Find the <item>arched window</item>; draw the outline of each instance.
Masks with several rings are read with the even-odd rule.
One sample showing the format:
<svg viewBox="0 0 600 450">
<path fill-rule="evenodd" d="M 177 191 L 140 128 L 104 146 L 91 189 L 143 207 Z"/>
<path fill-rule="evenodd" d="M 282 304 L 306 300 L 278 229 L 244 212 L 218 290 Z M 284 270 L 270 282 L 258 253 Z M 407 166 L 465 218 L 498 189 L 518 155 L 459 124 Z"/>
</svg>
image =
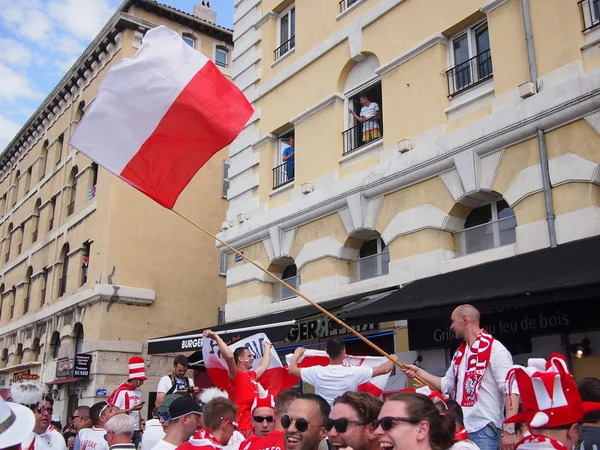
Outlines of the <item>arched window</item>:
<svg viewBox="0 0 600 450">
<path fill-rule="evenodd" d="M 13 181 L 14 188 L 13 189 L 13 202 L 12 200 L 11 208 L 15 206 L 17 202 L 18 198 L 19 184 L 20 174 L 20 170 L 16 170 L 14 178 Z"/>
<path fill-rule="evenodd" d="M 45 140 L 42 147 L 40 163 L 40 172 L 39 170 L 40 175 L 39 179 L 42 180 L 44 177 L 47 169 L 48 151 L 48 147 L 49 143 L 48 140 Z"/>
<path fill-rule="evenodd" d="M 52 356 L 53 359 L 57 359 L 59 356 L 59 351 L 61 343 L 60 334 L 58 331 L 54 331 L 56 332 L 53 332 L 50 344 L 51 348 Z"/>
<path fill-rule="evenodd" d="M 505 245 L 516 243 L 516 234 L 515 230 L 517 225 L 515 214 L 504 199 L 500 199 L 473 209 L 465 221 L 464 227 L 464 231 L 455 234 L 458 253 L 462 255 L 473 253 Z"/>
<path fill-rule="evenodd" d="M 389 267 L 390 257 L 388 248 L 380 236 L 377 236 L 364 241 L 360 248 L 358 259 L 350 263 L 352 276 L 352 281 L 360 281 L 389 274 Z"/>
<path fill-rule="evenodd" d="M 77 187 L 77 179 L 78 169 L 76 165 L 71 171 L 70 180 L 71 189 L 70 196 L 70 201 L 67 207 L 67 216 L 73 215 L 75 208 L 76 195 Z"/>
<path fill-rule="evenodd" d="M 49 214 L 48 231 L 52 230 L 54 226 L 55 207 L 56 203 L 56 199 L 54 196 L 50 201 L 48 206 L 49 210 Z"/>
<path fill-rule="evenodd" d="M 41 199 L 38 198 L 34 206 L 33 216 L 32 221 L 33 219 L 33 227 L 32 238 L 31 242 L 34 243 L 36 242 L 38 238 L 39 226 L 39 217 L 40 213 Z"/>
<path fill-rule="evenodd" d="M 42 272 L 42 278 L 40 286 L 41 286 L 40 299 L 40 309 L 44 304 L 46 299 L 47 289 L 48 273 L 49 275 L 48 268 L 44 268 Z"/>
<path fill-rule="evenodd" d="M 67 286 L 68 265 L 69 261 L 69 244 L 64 244 L 61 252 L 62 270 L 61 277 L 59 280 L 59 287 L 58 296 L 60 297 L 65 294 Z"/>
<path fill-rule="evenodd" d="M 84 332 L 83 325 L 79 322 L 74 325 L 76 338 L 75 341 L 75 354 L 82 353 L 82 348 L 84 340 Z"/>
<path fill-rule="evenodd" d="M 81 286 L 85 285 L 88 279 L 88 270 L 89 266 L 90 258 L 91 243 L 89 241 L 84 244 L 83 248 L 82 263 L 81 282 Z"/>
<path fill-rule="evenodd" d="M 26 295 L 24 299 L 23 306 L 23 315 L 27 314 L 29 312 L 30 304 L 31 286 L 33 281 L 32 278 L 33 273 L 33 269 L 30 265 L 27 270 L 26 277 Z"/>
<path fill-rule="evenodd" d="M 56 145 L 56 157 L 57 155 L 56 164 L 54 165 L 58 166 L 60 163 L 62 159 L 63 146 L 64 142 L 64 135 L 61 134 L 58 139 Z"/>
<path fill-rule="evenodd" d="M 7 361 L 8 359 L 8 348 L 4 348 L 2 354 L 2 361 Z"/>
<path fill-rule="evenodd" d="M 31 183 L 32 167 L 29 167 L 29 168 L 24 176 L 25 178 L 24 183 L 25 181 L 25 190 L 24 194 L 27 195 L 30 190 Z"/>
<path fill-rule="evenodd" d="M 2 317 L 3 312 L 4 300 L 4 294 L 3 296 L 5 286 L 3 285 L 5 284 L 1 284 L 0 287 L 0 322 Z"/>
<path fill-rule="evenodd" d="M 83 117 L 84 116 L 86 104 L 84 100 L 81 100 L 78 105 L 75 120 L 79 122 Z"/>
<path fill-rule="evenodd" d="M 182 33 L 182 38 L 186 44 L 193 48 L 196 48 L 196 41 L 197 41 L 196 37 L 188 33 L 184 33 L 183 35 Z"/>
<path fill-rule="evenodd" d="M 9 313 L 9 320 L 12 320 L 14 317 L 14 313 L 16 298 L 16 286 L 13 286 L 11 290 L 10 308 Z"/>
<path fill-rule="evenodd" d="M 229 61 L 229 51 L 226 47 L 222 46 L 217 46 L 215 52 L 215 62 L 217 66 L 224 67 L 224 68 L 228 67 Z"/>
<path fill-rule="evenodd" d="M 300 277 L 298 274 L 297 267 L 294 263 L 286 267 L 283 271 L 281 278 L 285 282 L 298 291 L 300 284 Z M 296 294 L 291 290 L 279 283 L 274 285 L 275 291 L 273 297 L 275 301 L 279 301 L 288 299 L 296 296 Z"/>
<path fill-rule="evenodd" d="M 13 229 L 13 225 L 14 224 L 10 223 L 7 230 L 7 244 L 5 258 L 5 263 L 9 261 L 12 242 Z"/>
<path fill-rule="evenodd" d="M 17 251 L 17 255 L 21 254 L 23 245 L 24 234 L 25 224 L 23 223 L 19 225 L 15 231 L 17 235 L 17 240 L 18 244 Z"/>
<path fill-rule="evenodd" d="M 39 359 L 41 346 L 40 345 L 40 337 L 35 337 L 32 343 L 31 349 L 34 353 L 34 356 L 33 361 L 38 361 Z"/>
<path fill-rule="evenodd" d="M 1 197 L 0 198 L 0 217 L 5 215 L 6 213 L 7 198 L 7 194 L 5 194 Z"/>
</svg>

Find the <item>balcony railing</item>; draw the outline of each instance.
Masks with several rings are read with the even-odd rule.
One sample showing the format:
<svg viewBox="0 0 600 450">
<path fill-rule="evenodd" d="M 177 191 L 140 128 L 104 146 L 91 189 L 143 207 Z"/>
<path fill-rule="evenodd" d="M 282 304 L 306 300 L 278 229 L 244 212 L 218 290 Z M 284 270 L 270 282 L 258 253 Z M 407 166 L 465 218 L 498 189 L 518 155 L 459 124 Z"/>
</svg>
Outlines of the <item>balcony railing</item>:
<svg viewBox="0 0 600 450">
<path fill-rule="evenodd" d="M 351 6 L 359 1 L 360 0 L 342 0 L 339 2 L 340 8 L 340 13 L 343 12 Z"/>
<path fill-rule="evenodd" d="M 296 294 L 292 291 L 278 282 L 273 287 L 273 301 L 276 302 L 285 300 L 296 296 Z M 295 289 L 298 290 L 300 283 L 300 276 L 296 276 L 282 280 L 284 281 Z"/>
<path fill-rule="evenodd" d="M 284 42 L 281 46 L 274 50 L 274 59 L 277 60 L 294 48 L 295 48 L 295 36 L 292 36 L 288 41 Z"/>
<path fill-rule="evenodd" d="M 484 81 L 491 78 L 493 74 L 492 59 L 490 50 L 486 50 L 470 59 L 453 67 L 446 71 L 446 75 L 448 80 L 449 96 L 451 97 Z"/>
<path fill-rule="evenodd" d="M 273 170 L 273 189 L 278 188 L 294 181 L 294 176 L 295 166 L 293 160 L 290 165 L 286 162 L 277 166 Z"/>
<path fill-rule="evenodd" d="M 351 281 L 356 282 L 389 274 L 389 265 L 390 259 L 389 252 L 385 251 L 377 254 L 361 258 L 350 263 Z"/>
<path fill-rule="evenodd" d="M 585 32 L 599 25 L 600 25 L 600 0 L 580 0 L 578 4 L 580 8 L 584 27 L 583 32 Z"/>
<path fill-rule="evenodd" d="M 23 314 L 27 314 L 29 310 L 30 301 L 30 297 L 29 296 L 24 298 Z"/>
<path fill-rule="evenodd" d="M 60 297 L 65 294 L 66 290 L 67 281 L 67 277 L 65 276 L 59 279 L 59 291 L 58 296 Z"/>
<path fill-rule="evenodd" d="M 515 230 L 517 223 L 515 215 L 505 218 L 468 228 L 453 234 L 457 256 L 461 256 L 498 247 L 516 242 L 516 234 Z"/>
<path fill-rule="evenodd" d="M 49 231 L 53 229 L 54 225 L 54 218 L 51 218 L 49 221 L 49 227 L 48 229 Z"/>
<path fill-rule="evenodd" d="M 67 216 L 73 215 L 75 206 L 75 201 L 72 201 L 67 207 Z"/>
<path fill-rule="evenodd" d="M 32 243 L 35 243 L 37 241 L 38 237 L 38 230 L 35 230 L 32 234 Z"/>
<path fill-rule="evenodd" d="M 383 130 L 380 118 L 369 119 L 356 125 L 351 128 L 346 130 L 342 133 L 344 144 L 343 156 L 354 151 L 367 144 L 377 141 L 383 137 Z"/>
</svg>

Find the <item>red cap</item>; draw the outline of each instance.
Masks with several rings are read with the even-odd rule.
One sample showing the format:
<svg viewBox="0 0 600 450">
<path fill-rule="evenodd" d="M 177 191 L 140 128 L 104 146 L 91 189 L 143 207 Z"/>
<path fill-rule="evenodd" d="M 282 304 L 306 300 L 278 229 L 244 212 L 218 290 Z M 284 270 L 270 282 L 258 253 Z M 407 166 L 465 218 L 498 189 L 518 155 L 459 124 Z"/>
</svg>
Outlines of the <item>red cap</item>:
<svg viewBox="0 0 600 450">
<path fill-rule="evenodd" d="M 251 415 L 256 408 L 265 407 L 275 409 L 275 401 L 273 396 L 269 394 L 267 390 L 264 390 L 259 384 L 259 395 L 255 398 L 251 408 Z"/>
</svg>

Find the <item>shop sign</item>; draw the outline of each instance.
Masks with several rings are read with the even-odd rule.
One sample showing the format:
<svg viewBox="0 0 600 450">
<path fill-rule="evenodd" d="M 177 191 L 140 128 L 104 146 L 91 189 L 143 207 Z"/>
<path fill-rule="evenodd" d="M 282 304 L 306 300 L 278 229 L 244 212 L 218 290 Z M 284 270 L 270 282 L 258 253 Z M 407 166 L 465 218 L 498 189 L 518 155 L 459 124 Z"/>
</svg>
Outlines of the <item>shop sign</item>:
<svg viewBox="0 0 600 450">
<path fill-rule="evenodd" d="M 297 323 L 291 328 L 285 342 L 295 343 L 301 341 L 330 338 L 329 337 L 351 333 L 336 323 L 332 321 L 327 317 L 322 317 L 307 322 Z M 352 328 L 361 333 L 377 330 L 381 327 L 379 323 L 370 323 L 367 324 L 352 326 Z"/>
<path fill-rule="evenodd" d="M 594 299 L 587 300 L 550 303 L 535 306 L 513 307 L 484 311 L 481 315 L 481 327 L 503 342 L 519 341 L 535 336 L 558 334 L 565 334 L 597 328 L 596 317 L 588 312 L 595 310 Z M 459 340 L 451 329 L 449 316 L 408 320 L 409 346 L 410 350 L 418 350 L 436 348 L 453 348 L 458 346 Z"/>
<path fill-rule="evenodd" d="M 96 389 L 96 393 L 95 396 L 98 397 L 107 397 L 107 389 L 105 388 L 98 388 L 100 389 Z"/>
<path fill-rule="evenodd" d="M 14 372 L 12 378 L 12 382 L 35 380 L 39 379 L 39 375 L 30 373 L 30 369 Z"/>
<path fill-rule="evenodd" d="M 76 378 L 89 378 L 91 366 L 92 356 L 91 354 L 76 354 L 73 370 L 73 376 Z"/>
<path fill-rule="evenodd" d="M 56 378 L 64 378 L 71 377 L 73 373 L 74 362 L 74 358 L 62 358 L 57 361 L 56 372 Z"/>
</svg>

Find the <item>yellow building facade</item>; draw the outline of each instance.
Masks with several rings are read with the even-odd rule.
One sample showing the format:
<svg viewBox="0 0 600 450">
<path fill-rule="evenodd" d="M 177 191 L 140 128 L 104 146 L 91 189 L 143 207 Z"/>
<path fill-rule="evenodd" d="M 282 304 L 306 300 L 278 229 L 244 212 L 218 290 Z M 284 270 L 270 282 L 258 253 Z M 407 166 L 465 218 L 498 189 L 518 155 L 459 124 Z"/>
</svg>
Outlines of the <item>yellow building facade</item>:
<svg viewBox="0 0 600 450">
<path fill-rule="evenodd" d="M 146 340 L 158 333 L 174 333 L 182 327 L 209 325 L 218 320 L 219 308 L 225 304 L 225 281 L 219 266 L 219 254 L 211 240 L 168 211 L 95 164 L 67 144 L 87 108 L 93 104 L 99 86 L 110 68 L 120 60 L 134 55 L 145 32 L 154 26 L 165 25 L 177 31 L 187 43 L 214 60 L 226 76 L 230 76 L 230 57 L 232 49 L 232 31 L 216 25 L 216 14 L 209 8 L 197 4 L 192 15 L 148 0 L 125 1 L 82 55 L 0 156 L 0 225 L 2 229 L 0 283 L 2 299 L 0 313 L 0 389 L 8 389 L 11 382 L 24 374 L 36 376 L 49 386 L 56 399 L 55 411 L 64 422 L 78 404 L 93 404 L 126 380 L 128 359 L 133 355 L 147 356 Z M 223 150 L 207 163 L 186 188 L 177 202 L 176 209 L 213 230 L 218 230 L 226 210 L 223 173 L 227 150 Z M 171 371 L 172 357 L 151 357 L 147 361 L 149 380 L 143 388 L 144 397 L 156 389 L 158 378 Z M 93 356 L 89 378 L 77 381 L 73 370 L 73 358 L 81 353 Z"/>
<path fill-rule="evenodd" d="M 297 0 L 236 0 L 232 78 L 253 104 L 257 112 L 229 151 L 230 163 L 227 220 L 218 236 L 281 277 L 318 302 L 399 287 L 421 280 L 523 255 L 600 235 L 600 16 L 597 3 L 590 0 Z M 296 308 L 305 304 L 251 265 L 228 254 L 226 318 L 228 322 Z M 385 324 L 403 329 L 396 341 L 398 353 L 407 350 L 405 321 Z M 284 160 L 292 136 L 294 163 Z M 439 368 L 445 367 L 444 354 L 438 354 Z"/>
</svg>

